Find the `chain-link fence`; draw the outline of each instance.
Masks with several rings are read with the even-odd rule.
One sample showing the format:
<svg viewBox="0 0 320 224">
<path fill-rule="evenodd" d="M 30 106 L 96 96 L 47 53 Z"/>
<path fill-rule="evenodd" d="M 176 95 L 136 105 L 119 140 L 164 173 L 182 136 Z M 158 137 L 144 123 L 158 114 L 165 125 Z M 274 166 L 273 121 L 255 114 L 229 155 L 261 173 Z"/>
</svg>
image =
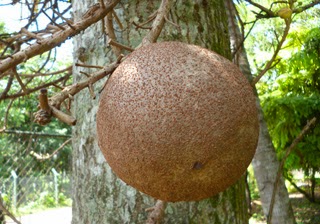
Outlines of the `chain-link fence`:
<svg viewBox="0 0 320 224">
<path fill-rule="evenodd" d="M 71 155 L 71 140 L 69 135 L 63 134 L 54 134 L 30 132 L 26 131 L 8 130 L 0 135 L 0 187 L 3 204 L 7 208 L 13 212 L 24 213 L 30 212 L 34 209 L 40 209 L 46 207 L 51 207 L 67 205 L 71 205 L 71 177 L 70 173 Z"/>
</svg>

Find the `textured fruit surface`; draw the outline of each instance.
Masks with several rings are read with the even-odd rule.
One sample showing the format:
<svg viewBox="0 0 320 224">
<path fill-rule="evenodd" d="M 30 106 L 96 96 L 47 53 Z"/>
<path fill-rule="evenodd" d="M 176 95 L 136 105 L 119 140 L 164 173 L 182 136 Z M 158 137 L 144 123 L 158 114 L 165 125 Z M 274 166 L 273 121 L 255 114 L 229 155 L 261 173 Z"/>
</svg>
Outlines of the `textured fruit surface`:
<svg viewBox="0 0 320 224">
<path fill-rule="evenodd" d="M 195 45 L 190 45 L 178 42 L 163 42 L 146 46 L 135 51 L 118 67 L 109 80 L 100 97 L 99 107 L 97 115 L 97 124 L 98 144 L 107 161 L 115 173 L 126 183 L 155 198 L 167 201 L 190 201 L 204 199 L 222 191 L 234 183 L 242 176 L 253 157 L 257 143 L 258 135 L 258 120 L 254 97 L 251 86 L 236 66 L 226 59 L 213 52 Z"/>
</svg>

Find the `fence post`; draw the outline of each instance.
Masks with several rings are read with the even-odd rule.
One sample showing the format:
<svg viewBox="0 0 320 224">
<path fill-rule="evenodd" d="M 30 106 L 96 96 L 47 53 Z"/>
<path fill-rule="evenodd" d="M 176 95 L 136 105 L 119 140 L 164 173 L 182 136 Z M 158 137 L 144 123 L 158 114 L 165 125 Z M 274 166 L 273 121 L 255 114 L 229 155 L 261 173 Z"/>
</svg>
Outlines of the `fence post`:
<svg viewBox="0 0 320 224">
<path fill-rule="evenodd" d="M 11 175 L 13 178 L 13 193 L 12 197 L 13 205 L 14 209 L 17 210 L 17 182 L 18 176 L 14 170 L 11 171 Z"/>
<path fill-rule="evenodd" d="M 59 174 L 53 167 L 51 170 L 54 176 L 54 189 L 55 203 L 58 204 L 58 180 L 57 178 Z"/>
</svg>

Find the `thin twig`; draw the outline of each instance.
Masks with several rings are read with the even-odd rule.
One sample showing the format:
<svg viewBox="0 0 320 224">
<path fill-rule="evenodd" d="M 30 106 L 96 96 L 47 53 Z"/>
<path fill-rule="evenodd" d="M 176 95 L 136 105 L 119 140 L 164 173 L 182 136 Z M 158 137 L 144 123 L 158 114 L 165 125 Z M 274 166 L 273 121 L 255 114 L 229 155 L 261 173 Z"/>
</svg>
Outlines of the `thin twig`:
<svg viewBox="0 0 320 224">
<path fill-rule="evenodd" d="M 93 100 L 94 99 L 96 98 L 96 94 L 94 93 L 94 89 L 92 84 L 89 84 L 88 86 L 89 92 Z"/>
<path fill-rule="evenodd" d="M 43 38 L 40 36 L 27 30 L 26 28 L 22 28 L 20 32 L 25 34 L 30 37 L 38 40 L 42 40 Z"/>
<path fill-rule="evenodd" d="M 179 25 L 168 19 L 169 18 L 165 15 L 164 19 L 165 17 L 165 21 L 174 26 L 180 30 L 181 28 Z"/>
<path fill-rule="evenodd" d="M 20 85 L 22 89 L 25 94 L 28 94 L 28 90 L 22 81 L 19 75 L 16 70 L 16 68 L 13 68 L 12 70 L 15 77 Z"/>
<path fill-rule="evenodd" d="M 268 62 L 265 67 L 260 73 L 259 75 L 255 77 L 251 83 L 252 86 L 254 86 L 268 70 L 269 70 L 277 56 L 282 47 L 283 43 L 284 43 L 289 32 L 290 27 L 291 23 L 291 19 L 290 18 L 286 20 L 285 19 L 286 26 L 284 32 L 280 41 L 272 57 Z"/>
<path fill-rule="evenodd" d="M 114 10 L 112 10 L 112 14 L 114 17 L 116 22 L 121 30 L 123 30 L 124 29 L 122 24 L 119 18 Z"/>
<path fill-rule="evenodd" d="M 280 163 L 278 169 L 276 178 L 274 184 L 273 192 L 272 193 L 272 197 L 270 203 L 269 211 L 267 219 L 267 223 L 270 224 L 272 219 L 273 210 L 275 199 L 276 194 L 279 181 L 281 176 L 285 161 L 292 151 L 296 146 L 302 139 L 307 132 L 316 121 L 317 120 L 316 117 L 313 117 L 310 121 L 309 120 L 305 126 L 304 126 L 302 130 L 299 134 L 294 140 L 289 147 L 285 150 L 285 154 Z"/>
<path fill-rule="evenodd" d="M 124 55 L 120 55 L 117 60 L 117 61 L 92 74 L 85 80 L 66 87 L 60 92 L 56 95 L 50 98 L 49 103 L 49 109 L 45 107 L 43 103 L 47 100 L 45 99 L 39 98 L 41 106 L 41 99 L 43 100 L 42 104 L 42 105 L 38 111 L 34 113 L 35 118 L 35 122 L 39 123 L 41 125 L 46 125 L 51 121 L 51 117 L 53 116 L 65 123 L 72 126 L 76 124 L 77 120 L 71 116 L 59 110 L 62 102 L 67 99 L 73 99 L 73 96 L 79 92 L 83 89 L 87 87 L 93 91 L 91 86 L 96 82 L 114 71 L 118 66 L 123 56 Z M 43 93 L 39 95 L 41 96 Z"/>
<path fill-rule="evenodd" d="M 150 30 L 153 28 L 151 27 L 145 27 L 140 25 L 133 21 L 132 24 L 136 26 L 136 29 L 140 28 L 141 29 L 146 29 Z"/>
<path fill-rule="evenodd" d="M 90 74 L 86 73 L 87 72 L 80 71 L 80 74 L 84 74 L 86 77 L 90 77 Z"/>
<path fill-rule="evenodd" d="M 154 20 L 156 18 L 157 14 L 158 11 L 153 12 L 149 17 L 148 15 L 148 19 L 144 22 L 140 24 L 136 25 L 138 26 L 141 26 L 142 27 L 147 24 Z"/>
<path fill-rule="evenodd" d="M 93 68 L 102 69 L 103 67 L 104 66 L 90 65 L 85 64 L 77 63 L 74 65 L 77 66 L 89 68 Z"/>
<path fill-rule="evenodd" d="M 27 95 L 37 91 L 43 88 L 46 88 L 50 86 L 58 83 L 63 81 L 71 76 L 71 74 L 68 74 L 51 82 L 46 83 L 40 86 L 36 86 L 35 88 L 29 89 L 28 90 L 27 94 L 23 92 L 19 91 L 20 92 L 11 95 L 1 96 L 0 95 L 0 100 L 5 99 L 12 99 Z"/>
<path fill-rule="evenodd" d="M 302 12 L 310 8 L 311 8 L 316 5 L 320 3 L 320 0 L 315 0 L 310 3 L 306 5 L 302 6 L 298 8 L 293 9 L 293 13 L 296 13 L 297 14 Z"/>
<path fill-rule="evenodd" d="M 56 28 L 57 26 L 60 30 L 64 30 L 67 29 L 63 26 L 61 26 L 61 25 L 56 23 L 44 10 L 42 11 L 45 16 L 55 25 L 56 25 Z"/>
<path fill-rule="evenodd" d="M 113 16 L 112 11 L 110 11 L 105 18 L 105 31 L 108 36 L 110 40 L 116 42 L 116 36 L 114 31 L 113 22 Z M 111 45 L 112 50 L 116 57 L 118 57 L 121 53 L 121 48 L 119 46 L 115 45 Z"/>
<path fill-rule="evenodd" d="M 30 152 L 30 155 L 34 156 L 36 159 L 41 160 L 46 160 L 51 158 L 55 155 L 62 149 L 63 149 L 65 145 L 69 144 L 71 142 L 72 138 L 70 138 L 67 140 L 62 144 L 51 154 L 41 155 L 33 151 Z"/>
<path fill-rule="evenodd" d="M 268 17 L 269 18 L 278 16 L 277 15 L 277 14 L 261 5 L 250 0 L 244 0 L 247 2 L 251 4 L 252 5 L 253 5 L 258 8 L 264 12 L 265 12 Z"/>
<path fill-rule="evenodd" d="M 73 21 L 64 17 L 61 13 L 57 11 L 53 8 L 52 7 L 53 12 L 59 16 L 59 17 L 65 21 L 66 21 L 66 22 L 70 28 L 75 29 L 73 26 Z"/>
<path fill-rule="evenodd" d="M 118 47 L 119 49 L 123 49 L 131 52 L 135 50 L 134 49 L 130 47 L 123 45 L 117 42 L 112 39 L 109 39 L 108 44 L 114 46 Z"/>
<path fill-rule="evenodd" d="M 73 29 L 65 25 L 65 30 L 63 30 L 56 32 L 50 36 L 38 42 L 31 45 L 25 49 L 16 53 L 10 57 L 0 61 L 0 79 L 6 75 L 4 72 L 26 60 L 43 53 L 59 45 L 67 39 L 77 34 L 81 31 L 85 29 L 89 26 L 97 22 L 102 19 L 118 4 L 120 0 L 115 0 L 107 5 L 105 9 L 101 8 L 98 4 L 98 7 L 90 8 L 80 21 L 74 23 L 73 25 L 74 29 Z"/>
<path fill-rule="evenodd" d="M 61 103 L 71 95 L 72 96 L 76 94 L 86 87 L 88 87 L 89 84 L 93 84 L 111 73 L 117 68 L 120 62 L 123 55 L 120 55 L 117 60 L 117 61 L 111 64 L 104 67 L 104 68 L 92 73 L 90 77 L 84 80 L 77 83 L 75 83 L 70 86 L 65 87 L 62 91 L 58 93 L 54 96 L 50 98 L 50 104 L 55 107 L 59 108 Z"/>
<path fill-rule="evenodd" d="M 4 132 L 5 130 L 6 132 L 8 119 L 9 112 L 11 108 L 11 106 L 12 106 L 15 99 L 11 99 L 7 107 L 6 112 L 4 117 L 3 126 L 0 130 L 0 133 Z"/>
<path fill-rule="evenodd" d="M 6 97 L 8 93 L 11 88 L 13 82 L 14 76 L 15 75 L 11 73 L 8 79 L 8 80 L 7 84 L 5 88 L 1 94 L 0 96 L 0 100 L 5 98 Z"/>
<path fill-rule="evenodd" d="M 172 4 L 172 0 L 162 0 L 161 4 L 157 12 L 157 15 L 152 25 L 152 28 L 146 35 L 143 39 L 142 42 L 142 47 L 151 43 L 155 43 L 161 32 L 165 22 L 165 18 L 168 14 L 170 10 Z"/>
<path fill-rule="evenodd" d="M 67 71 L 68 71 L 70 74 L 72 70 L 72 66 L 69 66 L 61 70 L 53 72 L 43 73 L 38 72 L 34 74 L 20 74 L 19 73 L 20 77 L 29 78 L 33 77 L 46 76 L 56 75 Z"/>
</svg>

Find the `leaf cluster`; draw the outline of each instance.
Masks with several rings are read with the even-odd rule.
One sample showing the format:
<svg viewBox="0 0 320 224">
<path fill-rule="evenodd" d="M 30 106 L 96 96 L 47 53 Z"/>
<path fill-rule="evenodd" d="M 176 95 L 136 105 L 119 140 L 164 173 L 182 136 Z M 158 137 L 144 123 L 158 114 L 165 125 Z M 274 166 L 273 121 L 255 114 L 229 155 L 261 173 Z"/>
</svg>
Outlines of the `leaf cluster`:
<svg viewBox="0 0 320 224">
<path fill-rule="evenodd" d="M 315 28 L 305 32 L 296 32 L 289 37 L 289 44 L 294 47 L 291 48 L 292 55 L 279 63 L 273 71 L 277 78 L 272 78 L 273 82 L 267 82 L 259 86 L 260 95 L 265 116 L 273 142 L 277 150 L 279 156 L 282 157 L 285 148 L 289 146 L 294 139 L 300 132 L 303 126 L 313 117 L 320 118 L 320 81 L 319 77 L 320 71 L 320 30 Z M 320 138 L 318 138 L 320 131 L 319 122 L 304 138 L 286 161 L 286 169 L 290 170 L 303 168 L 306 172 L 311 168 L 318 170 L 320 169 Z"/>
</svg>

